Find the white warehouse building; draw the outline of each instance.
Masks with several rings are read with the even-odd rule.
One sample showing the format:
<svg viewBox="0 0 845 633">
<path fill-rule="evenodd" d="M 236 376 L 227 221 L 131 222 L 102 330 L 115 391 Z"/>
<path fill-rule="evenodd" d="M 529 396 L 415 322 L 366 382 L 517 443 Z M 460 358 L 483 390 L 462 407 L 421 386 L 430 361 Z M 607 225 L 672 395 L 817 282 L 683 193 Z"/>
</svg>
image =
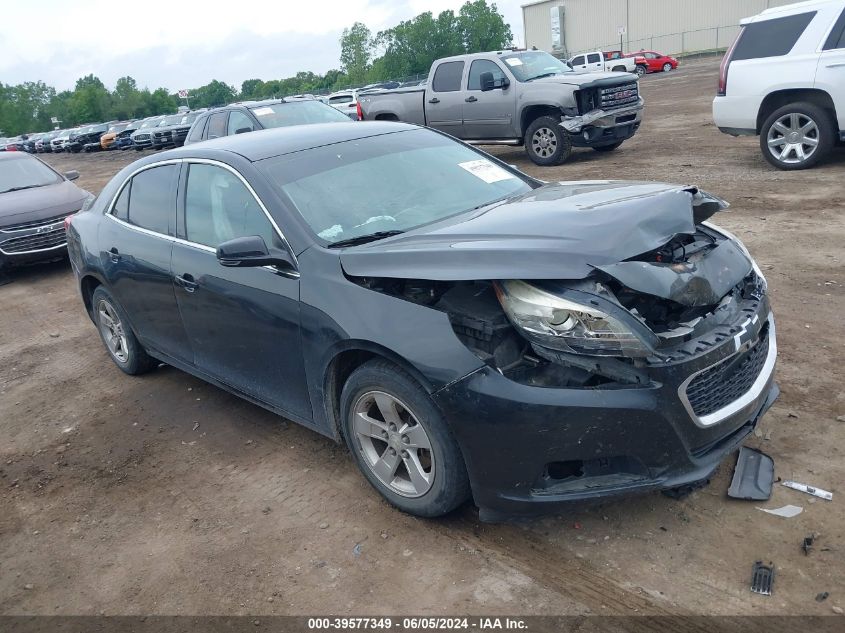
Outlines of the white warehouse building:
<svg viewBox="0 0 845 633">
<path fill-rule="evenodd" d="M 739 20 L 756 14 L 770 7 L 792 4 L 795 0 L 537 0 L 523 5 L 524 43 L 527 48 L 535 47 L 563 58 L 591 50 L 615 50 L 621 46 L 626 53 L 646 49 L 672 55 L 729 48 L 739 31 Z"/>
</svg>

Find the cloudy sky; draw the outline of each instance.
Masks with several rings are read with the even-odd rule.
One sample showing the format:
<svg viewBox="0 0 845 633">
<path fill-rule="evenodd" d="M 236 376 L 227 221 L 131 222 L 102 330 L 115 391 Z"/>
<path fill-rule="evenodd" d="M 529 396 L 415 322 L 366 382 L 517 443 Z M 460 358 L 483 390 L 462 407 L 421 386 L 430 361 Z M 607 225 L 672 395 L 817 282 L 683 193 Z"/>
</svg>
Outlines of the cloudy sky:
<svg viewBox="0 0 845 633">
<path fill-rule="evenodd" d="M 119 76 L 130 75 L 142 86 L 163 87 L 173 91 L 218 79 L 239 87 L 245 78 L 277 79 L 295 74 L 299 70 L 322 72 L 339 66 L 339 36 L 343 28 L 362 20 L 374 33 L 429 9 L 436 14 L 445 9 L 459 10 L 462 0 L 282 0 L 268 1 L 218 0 L 210 1 L 150 0 L 127 2 L 120 0 L 15 0 L 4 3 L 0 35 L 0 82 L 8 84 L 40 80 L 61 90 L 72 88 L 77 78 L 93 72 L 111 89 Z M 521 0 L 501 0 L 496 3 L 519 43 L 522 39 Z"/>
</svg>

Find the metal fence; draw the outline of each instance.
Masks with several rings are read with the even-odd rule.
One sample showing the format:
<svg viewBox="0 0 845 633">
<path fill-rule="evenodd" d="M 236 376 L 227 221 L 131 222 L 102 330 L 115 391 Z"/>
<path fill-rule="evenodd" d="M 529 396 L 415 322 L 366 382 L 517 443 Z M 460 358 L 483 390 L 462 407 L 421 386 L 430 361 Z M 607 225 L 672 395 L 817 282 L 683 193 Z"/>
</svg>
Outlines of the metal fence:
<svg viewBox="0 0 845 633">
<path fill-rule="evenodd" d="M 733 42 L 742 28 L 738 25 L 729 25 L 662 35 L 654 35 L 644 38 L 628 40 L 623 38 L 626 52 L 636 52 L 640 50 L 649 50 L 659 52 L 666 55 L 682 56 L 687 54 L 726 50 Z M 588 49 L 576 51 L 570 51 L 566 54 L 567 58 L 583 53 L 599 50 L 614 50 L 619 48 L 620 40 L 613 42 L 595 46 Z"/>
</svg>

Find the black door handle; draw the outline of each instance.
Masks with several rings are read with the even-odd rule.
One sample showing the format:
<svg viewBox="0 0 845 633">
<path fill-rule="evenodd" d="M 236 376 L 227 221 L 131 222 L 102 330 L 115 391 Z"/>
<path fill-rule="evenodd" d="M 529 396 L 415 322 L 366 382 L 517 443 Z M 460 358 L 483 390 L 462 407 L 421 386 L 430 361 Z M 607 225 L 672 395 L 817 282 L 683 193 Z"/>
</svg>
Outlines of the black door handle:
<svg viewBox="0 0 845 633">
<path fill-rule="evenodd" d="M 436 104 L 440 102 L 440 101 L 438 98 L 434 97 L 427 102 L 431 104 Z"/>
<path fill-rule="evenodd" d="M 121 257 L 117 248 L 116 247 L 112 247 L 109 251 L 111 261 L 114 263 L 118 263 L 121 258 Z"/>
<path fill-rule="evenodd" d="M 180 276 L 176 276 L 175 279 L 176 284 L 183 288 L 188 292 L 194 292 L 195 289 L 198 288 L 199 284 L 195 282 L 193 276 L 187 273 Z"/>
<path fill-rule="evenodd" d="M 477 99 L 475 96 L 471 96 L 467 98 L 466 97 L 465 102 L 472 103 L 477 101 Z"/>
</svg>

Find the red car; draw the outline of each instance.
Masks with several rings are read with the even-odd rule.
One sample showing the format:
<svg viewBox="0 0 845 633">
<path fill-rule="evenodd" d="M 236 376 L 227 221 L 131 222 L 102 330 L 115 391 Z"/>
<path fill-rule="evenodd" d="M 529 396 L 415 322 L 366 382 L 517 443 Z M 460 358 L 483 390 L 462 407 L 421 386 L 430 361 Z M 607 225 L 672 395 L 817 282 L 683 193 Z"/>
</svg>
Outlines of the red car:
<svg viewBox="0 0 845 633">
<path fill-rule="evenodd" d="M 647 51 L 643 50 L 635 53 L 630 53 L 625 57 L 635 57 L 637 64 L 638 74 L 642 75 L 648 72 L 666 72 L 676 69 L 679 63 L 677 59 L 652 51 Z"/>
</svg>

